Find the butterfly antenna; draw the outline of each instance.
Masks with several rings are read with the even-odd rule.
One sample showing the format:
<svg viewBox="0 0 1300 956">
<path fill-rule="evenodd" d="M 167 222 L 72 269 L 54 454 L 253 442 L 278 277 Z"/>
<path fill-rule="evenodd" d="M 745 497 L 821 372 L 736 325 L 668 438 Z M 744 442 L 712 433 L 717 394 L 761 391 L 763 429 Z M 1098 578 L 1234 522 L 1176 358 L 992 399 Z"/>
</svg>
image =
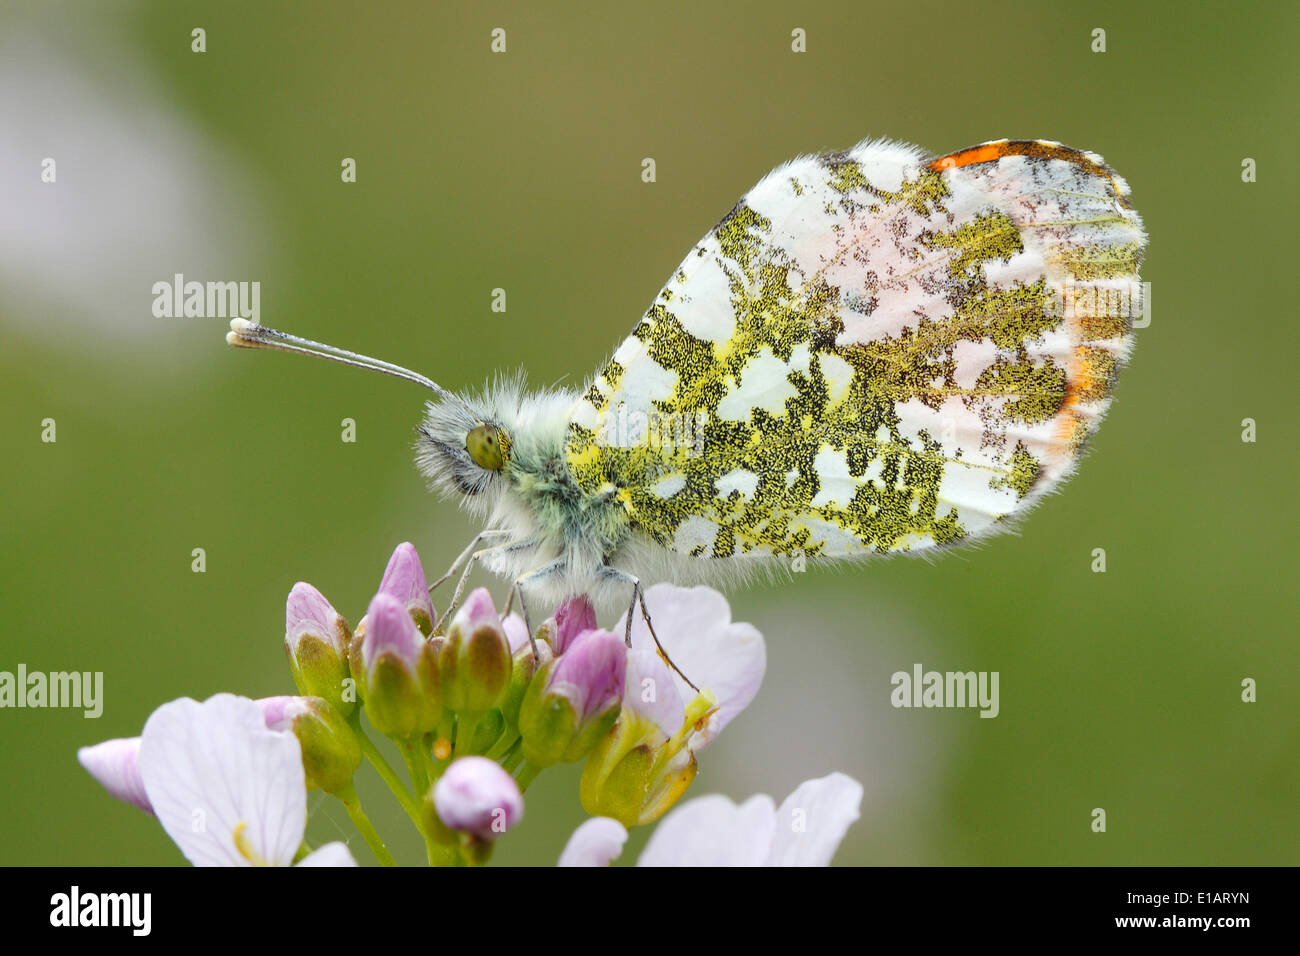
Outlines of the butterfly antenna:
<svg viewBox="0 0 1300 956">
<path fill-rule="evenodd" d="M 227 344 L 235 347 L 289 352 L 324 359 L 348 366 L 374 371 L 418 384 L 443 398 L 454 402 L 469 410 L 459 397 L 426 377 L 401 366 L 256 324 L 246 319 L 238 318 L 231 321 L 231 328 L 226 337 Z"/>
</svg>

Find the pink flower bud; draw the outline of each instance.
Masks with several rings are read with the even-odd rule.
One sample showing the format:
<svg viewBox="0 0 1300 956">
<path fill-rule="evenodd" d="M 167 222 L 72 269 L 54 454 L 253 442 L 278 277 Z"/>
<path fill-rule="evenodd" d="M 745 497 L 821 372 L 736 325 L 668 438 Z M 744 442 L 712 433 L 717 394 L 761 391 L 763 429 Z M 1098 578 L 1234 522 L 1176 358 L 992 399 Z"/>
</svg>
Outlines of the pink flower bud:
<svg viewBox="0 0 1300 956">
<path fill-rule="evenodd" d="M 448 828 L 468 833 L 484 841 L 493 841 L 521 820 L 524 808 L 523 798 L 514 779 L 494 761 L 478 756 L 467 756 L 455 760 L 447 769 L 434 787 L 434 803 L 439 817 Z"/>
<path fill-rule="evenodd" d="M 429 598 L 427 581 L 417 552 L 412 543 L 406 542 L 399 545 L 392 554 L 377 593 L 391 595 L 404 606 L 423 634 L 427 636 L 431 632 L 434 618 L 433 608 Z"/>
<path fill-rule="evenodd" d="M 577 636 L 587 631 L 596 629 L 597 621 L 594 609 L 585 594 L 567 598 L 556 610 L 554 614 L 556 625 L 554 640 L 554 648 L 557 654 L 563 654 Z"/>
</svg>

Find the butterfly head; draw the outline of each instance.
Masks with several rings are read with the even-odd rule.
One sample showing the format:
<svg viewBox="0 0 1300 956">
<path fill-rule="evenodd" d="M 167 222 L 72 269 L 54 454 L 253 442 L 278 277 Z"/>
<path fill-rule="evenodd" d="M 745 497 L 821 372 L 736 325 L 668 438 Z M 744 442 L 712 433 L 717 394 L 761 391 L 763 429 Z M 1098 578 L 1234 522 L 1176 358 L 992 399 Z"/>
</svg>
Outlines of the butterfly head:
<svg viewBox="0 0 1300 956">
<path fill-rule="evenodd" d="M 447 497 L 461 496 L 475 499 L 500 486 L 511 460 L 511 437 L 498 416 L 478 403 L 444 399 L 440 402 L 430 402 L 418 430 L 415 448 L 417 465 L 435 490 Z"/>
</svg>

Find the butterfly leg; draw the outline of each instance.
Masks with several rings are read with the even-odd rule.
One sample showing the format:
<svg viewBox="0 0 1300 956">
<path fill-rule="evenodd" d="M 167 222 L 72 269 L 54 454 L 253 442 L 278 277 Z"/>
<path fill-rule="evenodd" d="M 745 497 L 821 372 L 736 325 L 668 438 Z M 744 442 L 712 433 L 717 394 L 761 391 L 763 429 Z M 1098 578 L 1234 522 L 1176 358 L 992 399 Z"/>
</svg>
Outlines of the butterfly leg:
<svg viewBox="0 0 1300 956">
<path fill-rule="evenodd" d="M 438 621 L 434 631 L 440 631 L 443 625 L 458 607 L 469 577 L 476 563 L 485 556 L 492 553 L 508 553 L 536 546 L 538 539 L 530 538 L 519 542 L 495 545 L 472 551 L 465 563 L 462 573 L 452 596 L 450 603 Z"/>
<path fill-rule="evenodd" d="M 533 579 L 543 578 L 551 574 L 563 571 L 567 565 L 564 560 L 558 560 L 541 568 L 533 570 L 518 578 L 513 582 L 505 613 L 508 614 L 516 597 L 518 598 L 522 615 L 534 656 L 537 660 L 537 647 L 531 622 L 522 587 L 525 583 Z"/>
<path fill-rule="evenodd" d="M 644 593 L 638 578 L 606 564 L 603 575 L 631 584 L 632 588 L 632 596 L 626 619 L 625 632 L 625 642 L 628 647 L 632 647 L 631 636 L 631 627 L 634 613 L 639 608 L 658 654 L 667 666 L 681 677 L 694 691 L 699 692 L 700 688 L 685 675 L 672 660 L 658 638 L 645 602 Z"/>
<path fill-rule="evenodd" d="M 437 588 L 455 574 L 465 561 L 469 560 L 480 543 L 485 540 L 509 534 L 506 529 L 492 529 L 482 531 L 473 538 L 444 574 L 428 586 L 428 590 L 430 594 Z"/>
</svg>

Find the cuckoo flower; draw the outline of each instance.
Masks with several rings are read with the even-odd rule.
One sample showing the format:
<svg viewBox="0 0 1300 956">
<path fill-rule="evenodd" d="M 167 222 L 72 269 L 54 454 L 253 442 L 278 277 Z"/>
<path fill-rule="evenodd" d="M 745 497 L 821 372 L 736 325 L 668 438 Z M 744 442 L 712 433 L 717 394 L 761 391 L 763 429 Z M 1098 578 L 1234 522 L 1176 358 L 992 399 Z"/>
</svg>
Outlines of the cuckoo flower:
<svg viewBox="0 0 1300 956">
<path fill-rule="evenodd" d="M 480 756 L 468 756 L 454 760 L 433 788 L 433 797 L 438 816 L 448 829 L 466 833 L 480 841 L 491 842 L 519 822 L 524 812 L 523 798 L 514 779 L 494 761 Z"/>
<path fill-rule="evenodd" d="M 359 627 L 360 646 L 353 648 L 354 671 L 359 670 L 366 713 L 376 730 L 393 737 L 408 737 L 433 730 L 440 716 L 439 697 L 440 677 L 434 652 L 416 626 L 404 605 L 392 595 L 380 592 L 371 600 L 363 628 Z"/>
<path fill-rule="evenodd" d="M 344 693 L 345 683 L 349 676 L 347 657 L 351 635 L 345 620 L 316 588 L 304 582 L 298 582 L 291 590 L 286 603 L 286 623 L 285 646 L 294 680 L 301 693 L 326 699 L 346 717 L 356 704 L 351 696 Z"/>
<path fill-rule="evenodd" d="M 530 685 L 522 703 L 519 718 L 522 755 L 534 767 L 544 767 L 559 762 L 572 762 L 586 756 L 598 739 L 606 734 L 618 716 L 627 668 L 627 653 L 623 639 L 608 631 L 587 630 L 571 640 L 561 655 L 545 665 Z"/>
<path fill-rule="evenodd" d="M 689 800 L 665 816 L 638 859 L 637 866 L 828 866 L 849 827 L 858 817 L 863 787 L 845 774 L 834 773 L 802 784 L 777 808 L 771 798 L 760 793 L 738 806 L 725 796 L 711 795 Z M 560 866 L 604 866 L 619 855 L 628 834 L 619 822 L 598 816 L 585 822 L 572 835 L 560 859 Z"/>
<path fill-rule="evenodd" d="M 300 848 L 306 823 L 306 783 L 300 746 L 291 732 L 268 729 L 263 708 L 251 700 L 222 693 L 201 703 L 185 697 L 161 706 L 149 717 L 139 741 L 111 741 L 79 752 L 83 765 L 113 793 L 141 807 L 133 783 L 123 788 L 119 781 L 131 778 L 128 770 L 133 749 L 138 766 L 138 780 L 147 804 L 187 858 L 196 865 L 291 865 Z M 332 843 L 307 856 L 300 865 L 356 865 L 344 843 Z"/>
<path fill-rule="evenodd" d="M 427 581 L 415 547 L 408 541 L 398 546 L 392 554 L 377 593 L 391 595 L 404 606 L 423 635 L 429 636 L 436 616 L 429 597 Z"/>
<path fill-rule="evenodd" d="M 498 706 L 509 682 L 513 665 L 510 641 L 487 589 L 479 588 L 470 594 L 453 619 L 439 653 L 438 660 L 443 679 L 444 704 L 452 711 L 480 714 Z"/>
<path fill-rule="evenodd" d="M 563 654 L 576 637 L 585 632 L 597 629 L 597 618 L 593 607 L 585 594 L 566 599 L 554 612 L 554 629 L 552 639 L 556 654 Z"/>
<path fill-rule="evenodd" d="M 611 733 L 597 744 L 584 768 L 580 791 L 583 806 L 593 815 L 613 817 L 628 827 L 654 821 L 678 800 L 698 772 L 695 756 L 754 698 L 765 671 L 765 648 L 761 634 L 748 623 L 732 623 L 728 603 L 719 593 L 707 587 L 683 588 L 658 584 L 647 591 L 644 598 L 660 642 L 679 670 L 700 688 L 698 692 L 662 661 L 641 615 L 634 617 L 632 628 L 633 649 L 628 656 L 622 711 Z M 622 621 L 614 631 L 624 631 Z"/>
<path fill-rule="evenodd" d="M 291 731 L 299 741 L 308 788 L 337 794 L 350 786 L 354 774 L 362 760 L 360 744 L 348 723 L 328 701 L 315 697 L 278 696 L 256 700 L 269 729 Z"/>
<path fill-rule="evenodd" d="M 107 740 L 97 745 L 79 748 L 78 759 L 82 766 L 115 798 L 131 804 L 149 813 L 153 813 L 140 774 L 138 764 L 140 737 Z"/>
</svg>

